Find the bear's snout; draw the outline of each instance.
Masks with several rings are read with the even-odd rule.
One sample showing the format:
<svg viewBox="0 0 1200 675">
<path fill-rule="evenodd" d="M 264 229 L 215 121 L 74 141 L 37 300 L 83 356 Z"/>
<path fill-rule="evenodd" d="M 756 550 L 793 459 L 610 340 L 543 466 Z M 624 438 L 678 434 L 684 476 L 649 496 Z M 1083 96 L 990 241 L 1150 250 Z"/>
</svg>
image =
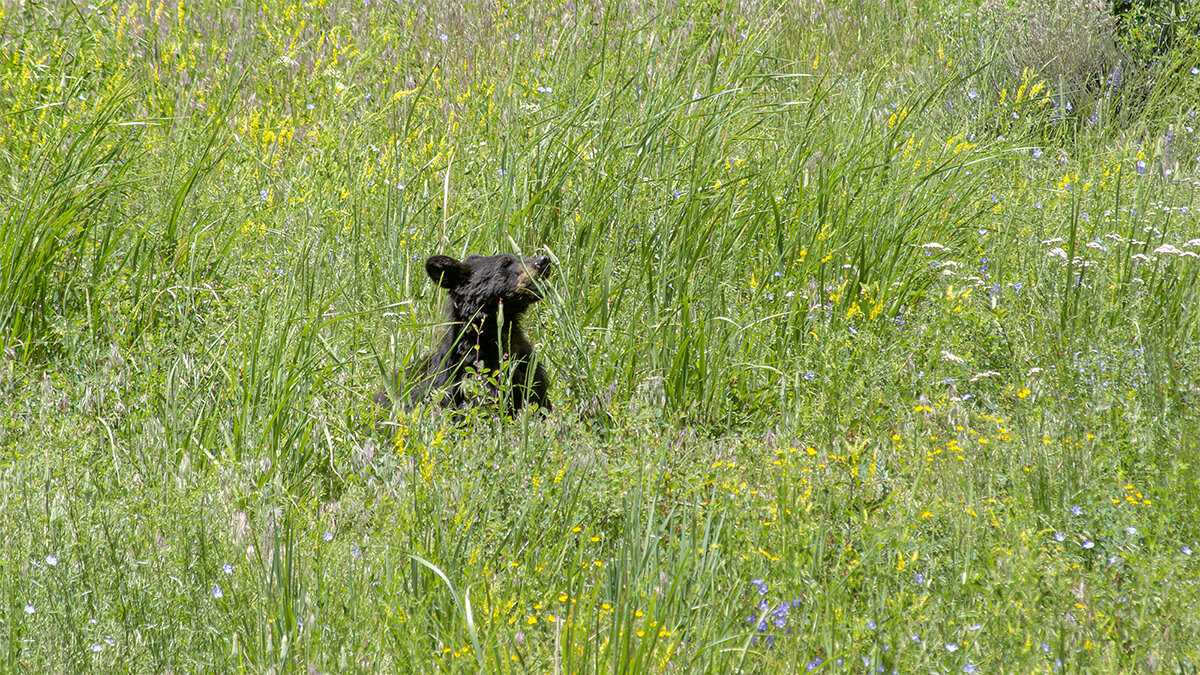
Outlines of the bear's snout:
<svg viewBox="0 0 1200 675">
<path fill-rule="evenodd" d="M 535 275 L 537 279 L 545 276 L 550 267 L 551 263 L 549 257 L 544 255 L 532 259 L 532 266 L 536 274 Z"/>
<path fill-rule="evenodd" d="M 537 282 L 547 277 L 552 263 L 547 255 L 527 258 L 522 261 L 523 269 L 518 279 L 517 284 L 519 291 L 536 301 L 542 299 L 542 289 L 538 287 Z"/>
</svg>

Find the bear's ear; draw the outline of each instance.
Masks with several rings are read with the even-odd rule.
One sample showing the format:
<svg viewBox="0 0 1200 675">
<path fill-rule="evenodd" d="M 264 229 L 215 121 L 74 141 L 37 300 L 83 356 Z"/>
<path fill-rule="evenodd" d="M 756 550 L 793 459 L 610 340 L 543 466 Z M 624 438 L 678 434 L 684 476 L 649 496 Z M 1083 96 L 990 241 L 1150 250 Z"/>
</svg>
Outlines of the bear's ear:
<svg viewBox="0 0 1200 675">
<path fill-rule="evenodd" d="M 466 282 L 471 273 L 470 267 L 455 259 L 445 255 L 435 255 L 428 258 L 425 263 L 425 268 L 428 275 L 434 282 L 446 289 L 453 289 Z"/>
</svg>

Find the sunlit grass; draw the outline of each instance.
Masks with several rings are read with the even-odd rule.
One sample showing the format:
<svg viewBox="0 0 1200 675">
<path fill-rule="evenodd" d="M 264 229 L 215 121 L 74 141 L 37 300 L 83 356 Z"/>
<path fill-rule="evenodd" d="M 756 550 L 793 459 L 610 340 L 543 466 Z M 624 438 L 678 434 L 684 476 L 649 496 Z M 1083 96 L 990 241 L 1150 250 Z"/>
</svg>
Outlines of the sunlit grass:
<svg viewBox="0 0 1200 675">
<path fill-rule="evenodd" d="M 231 8 L 212 3 L 5 6 L 0 12 L 0 218 L 0 501 L 1 646 L 6 670 L 509 672 L 1112 671 L 1196 668 L 1200 417 L 1196 417 L 1200 250 L 1195 204 L 1200 75 L 1193 41 L 1079 91 L 1011 61 L 1023 51 L 980 34 L 974 11 L 928 3 L 787 8 L 682 3 L 679 7 L 318 3 Z M 554 259 L 552 287 L 525 320 L 551 375 L 555 414 L 504 419 L 483 411 L 455 419 L 425 407 L 389 411 L 379 435 L 371 394 L 433 343 L 441 298 L 422 268 L 426 255 L 540 251 Z"/>
</svg>

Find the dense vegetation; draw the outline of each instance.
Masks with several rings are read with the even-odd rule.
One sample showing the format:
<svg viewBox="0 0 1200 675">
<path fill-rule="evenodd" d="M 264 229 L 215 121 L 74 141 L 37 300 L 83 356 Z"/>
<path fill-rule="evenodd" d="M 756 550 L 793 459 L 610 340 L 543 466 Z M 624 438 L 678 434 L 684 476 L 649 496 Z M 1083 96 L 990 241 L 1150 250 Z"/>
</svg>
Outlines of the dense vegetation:
<svg viewBox="0 0 1200 675">
<path fill-rule="evenodd" d="M 4 671 L 541 672 L 841 671 L 866 672 L 1194 671 L 1200 658 L 1200 414 L 1200 228 L 1196 212 L 1200 53 L 1186 5 L 1141 3 L 1120 21 L 1090 2 L 545 3 L 342 0 L 231 6 L 218 2 L 7 2 L 0 9 L 0 533 L 0 650 Z M 547 253 L 556 264 L 551 289 L 527 321 L 553 381 L 554 414 L 448 416 L 427 407 L 387 412 L 377 434 L 371 393 L 434 341 L 440 297 L 420 262 L 431 253 Z"/>
</svg>

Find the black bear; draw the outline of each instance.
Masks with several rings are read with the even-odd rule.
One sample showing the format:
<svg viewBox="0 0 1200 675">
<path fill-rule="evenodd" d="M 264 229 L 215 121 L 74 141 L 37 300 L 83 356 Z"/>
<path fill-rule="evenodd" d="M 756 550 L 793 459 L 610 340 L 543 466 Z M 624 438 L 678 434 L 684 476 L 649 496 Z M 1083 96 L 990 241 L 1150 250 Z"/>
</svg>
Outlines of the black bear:
<svg viewBox="0 0 1200 675">
<path fill-rule="evenodd" d="M 544 368 L 534 357 L 533 348 L 521 328 L 521 319 L 524 312 L 543 296 L 536 282 L 546 276 L 551 262 L 547 256 L 523 258 L 507 254 L 491 256 L 471 255 L 461 261 L 442 255 L 430 256 L 425 263 L 425 270 L 433 281 L 448 291 L 445 312 L 448 322 L 433 353 L 418 360 L 407 369 L 412 401 L 422 400 L 432 392 L 441 392 L 440 403 L 445 407 L 462 408 L 482 403 L 481 397 L 465 390 L 463 383 L 469 368 L 484 375 L 490 402 L 506 397 L 508 411 L 513 414 L 528 404 L 535 404 L 545 411 L 552 410 L 547 395 L 547 381 Z M 383 407 L 390 405 L 390 398 L 382 390 L 375 399 Z M 501 361 L 507 361 L 506 368 L 501 372 Z"/>
</svg>

